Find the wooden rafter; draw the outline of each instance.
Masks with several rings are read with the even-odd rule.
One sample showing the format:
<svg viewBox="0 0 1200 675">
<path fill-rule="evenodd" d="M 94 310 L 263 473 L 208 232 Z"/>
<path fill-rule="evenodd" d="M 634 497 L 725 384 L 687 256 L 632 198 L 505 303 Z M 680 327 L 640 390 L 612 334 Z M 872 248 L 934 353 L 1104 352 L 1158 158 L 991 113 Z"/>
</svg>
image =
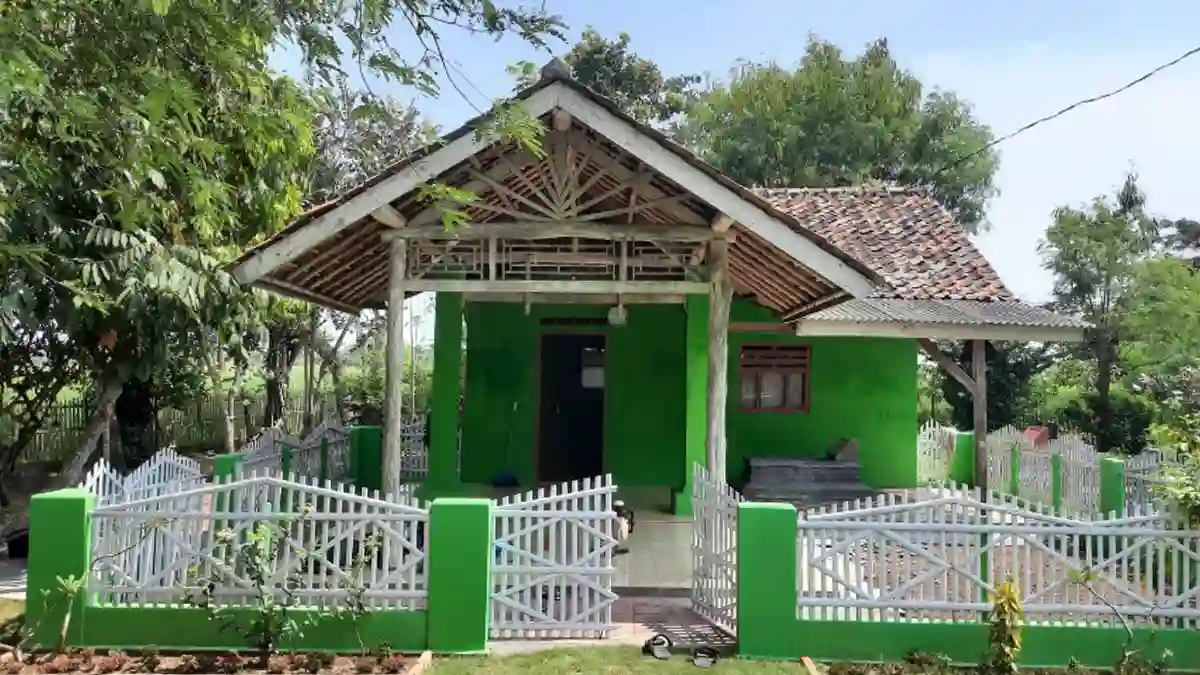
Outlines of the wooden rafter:
<svg viewBox="0 0 1200 675">
<path fill-rule="evenodd" d="M 918 338 L 917 342 L 925 353 L 937 363 L 939 367 L 963 387 L 972 396 L 973 424 L 973 434 L 975 461 L 974 469 L 976 484 L 983 492 L 986 498 L 988 488 L 987 481 L 987 471 L 988 459 L 986 455 L 987 415 L 986 340 L 971 340 L 971 374 L 967 373 L 947 354 L 928 338 Z"/>
</svg>

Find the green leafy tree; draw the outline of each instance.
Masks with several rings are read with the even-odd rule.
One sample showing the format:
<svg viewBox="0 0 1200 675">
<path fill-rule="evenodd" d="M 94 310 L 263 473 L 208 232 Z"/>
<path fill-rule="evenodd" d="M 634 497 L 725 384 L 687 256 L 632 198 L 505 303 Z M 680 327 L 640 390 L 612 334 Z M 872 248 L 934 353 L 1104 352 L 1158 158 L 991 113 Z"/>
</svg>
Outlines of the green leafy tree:
<svg viewBox="0 0 1200 675">
<path fill-rule="evenodd" d="M 1118 359 L 1124 319 L 1123 304 L 1137 267 L 1146 259 L 1158 241 L 1157 223 L 1145 214 L 1145 197 L 1138 187 L 1136 177 L 1129 174 L 1114 197 L 1098 197 L 1083 208 L 1062 207 L 1054 211 L 1053 219 L 1039 248 L 1045 268 L 1054 274 L 1054 298 L 1057 309 L 1080 315 L 1094 326 L 1087 348 L 1096 363 L 1095 395 L 1089 398 L 1092 413 L 1088 430 L 1094 433 L 1099 451 L 1132 446 L 1134 442 L 1120 436 L 1115 424 L 1111 389 L 1119 364 Z"/>
<path fill-rule="evenodd" d="M 586 27 L 579 40 L 563 58 L 571 68 L 573 77 L 599 93 L 609 98 L 637 120 L 652 124 L 669 123 L 687 110 L 698 95 L 699 75 L 691 74 L 666 77 L 656 64 L 639 56 L 630 49 L 630 35 L 622 31 L 615 40 L 606 39 L 592 27 Z"/>
<path fill-rule="evenodd" d="M 1151 376 L 1170 375 L 1183 368 L 1200 364 L 1200 275 L 1190 261 L 1171 256 L 1162 256 L 1142 262 L 1133 268 L 1128 287 L 1122 297 L 1122 333 L 1125 337 L 1120 354 L 1130 370 Z"/>
<path fill-rule="evenodd" d="M 492 0 L 361 0 L 351 5 L 335 0 L 227 3 L 210 1 L 134 0 L 114 5 L 83 0 L 16 0 L 0 5 L 0 197 L 0 316 L 4 317 L 6 357 L 23 373 L 43 363 L 74 363 L 39 381 L 38 402 L 52 400 L 81 374 L 94 383 L 93 414 L 80 453 L 62 475 L 62 483 L 77 480 L 127 381 L 148 381 L 178 358 L 195 358 L 216 325 L 230 348 L 240 344 L 230 337 L 255 323 L 246 292 L 227 275 L 224 267 L 238 251 L 280 229 L 300 210 L 315 149 L 312 128 L 317 103 L 307 89 L 268 67 L 269 48 L 284 41 L 298 45 L 312 79 L 336 87 L 344 82 L 346 64 L 428 92 L 436 90 L 435 65 L 443 61 L 440 32 L 459 28 L 496 37 L 511 33 L 539 47 L 560 34 L 561 21 L 543 11 L 506 7 Z M 536 144 L 537 127 L 510 106 L 503 106 L 495 124 L 478 132 Z M 401 25 L 421 48 L 405 57 L 390 42 Z M 39 405 L 19 406 L 21 428 L 37 424 Z M 0 467 L 15 460 L 24 446 L 7 444 L 0 453 Z M 43 331 L 62 336 L 61 342 L 28 340 L 22 331 Z M 40 351 L 51 348 L 62 351 L 46 358 Z"/>
<path fill-rule="evenodd" d="M 989 342 L 985 348 L 988 427 L 994 429 L 1009 425 L 1022 425 L 1034 422 L 1034 415 L 1029 406 L 1032 377 L 1048 367 L 1054 355 L 1050 346 L 1011 342 Z M 942 394 L 950 406 L 952 423 L 958 429 L 973 429 L 973 398 L 955 379 L 943 374 L 941 378 Z M 971 373 L 973 352 L 969 342 L 944 345 L 943 350 L 953 357 L 966 373 Z"/>
<path fill-rule="evenodd" d="M 680 125 L 680 139 L 729 176 L 745 185 L 765 187 L 830 187 L 885 181 L 927 187 L 970 233 L 983 228 L 985 205 L 996 192 L 993 182 L 999 158 L 989 147 L 992 132 L 974 118 L 968 104 L 948 91 L 926 92 L 918 79 L 895 62 L 884 39 L 871 43 L 859 57 L 848 58 L 834 44 L 811 36 L 805 55 L 795 69 L 772 63 L 741 63 L 729 80 L 702 93 Z"/>
</svg>

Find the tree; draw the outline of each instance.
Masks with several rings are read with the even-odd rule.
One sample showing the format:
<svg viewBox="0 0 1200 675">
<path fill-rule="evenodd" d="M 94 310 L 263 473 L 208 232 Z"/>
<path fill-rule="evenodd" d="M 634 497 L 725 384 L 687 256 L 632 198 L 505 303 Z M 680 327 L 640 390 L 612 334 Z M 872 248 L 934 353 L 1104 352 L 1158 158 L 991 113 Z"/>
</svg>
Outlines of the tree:
<svg viewBox="0 0 1200 675">
<path fill-rule="evenodd" d="M 993 429 L 1032 421 L 1033 413 L 1028 404 L 1032 378 L 1050 365 L 1053 353 L 1049 346 L 1014 342 L 989 342 L 985 348 L 988 427 Z M 953 378 L 942 374 L 942 392 L 952 411 L 952 425 L 959 429 L 973 429 L 973 397 Z M 971 373 L 973 353 L 969 342 L 946 344 L 943 348 L 966 372 Z"/>
<path fill-rule="evenodd" d="M 1190 261 L 1170 256 L 1160 256 L 1134 265 L 1120 308 L 1123 333 L 1126 337 L 1121 346 L 1121 357 L 1131 369 L 1150 376 L 1169 376 L 1184 368 L 1200 364 L 1200 275 Z"/>
<path fill-rule="evenodd" d="M 332 199 L 365 181 L 435 139 L 436 128 L 422 121 L 418 109 L 393 98 L 375 98 L 368 92 L 351 90 L 343 86 L 333 92 L 322 92 L 313 124 L 316 145 L 305 195 L 305 205 L 317 205 Z"/>
<path fill-rule="evenodd" d="M 1044 266 L 1054 275 L 1054 303 L 1057 309 L 1077 314 L 1094 326 L 1088 348 L 1097 365 L 1094 398 L 1090 406 L 1093 413 L 1095 438 L 1100 451 L 1129 444 L 1115 435 L 1111 388 L 1117 364 L 1123 317 L 1121 308 L 1136 268 L 1154 248 L 1158 235 L 1156 222 L 1145 214 L 1145 198 L 1138 187 L 1136 176 L 1129 174 L 1116 195 L 1110 198 L 1099 197 L 1083 208 L 1062 207 L 1054 211 L 1052 223 L 1039 247 Z"/>
<path fill-rule="evenodd" d="M 805 55 L 794 70 L 774 63 L 742 63 L 726 82 L 701 94 L 680 125 L 679 138 L 721 171 L 745 185 L 764 187 L 830 187 L 885 181 L 927 187 L 970 233 L 984 228 L 984 209 L 995 192 L 993 180 L 998 164 L 998 155 L 987 146 L 994 139 L 989 129 L 974 119 L 969 105 L 951 93 L 935 90 L 927 94 L 915 76 L 897 66 L 885 40 L 874 41 L 858 58 L 847 59 L 837 46 L 812 36 Z"/>
<path fill-rule="evenodd" d="M 233 282 L 223 267 L 240 249 L 282 228 L 300 209 L 313 147 L 314 98 L 303 85 L 277 75 L 268 65 L 268 49 L 281 41 L 298 44 L 313 79 L 336 87 L 346 79 L 342 66 L 349 61 L 394 81 L 429 91 L 436 90 L 433 67 L 445 61 L 438 32 L 453 26 L 494 36 L 513 34 L 540 47 L 560 33 L 561 21 L 543 11 L 504 8 L 489 0 L 360 0 L 347 16 L 345 3 L 336 0 L 226 3 L 140 0 L 113 5 L 82 0 L 15 0 L 0 6 L 0 257 L 0 312 L 5 320 L 5 347 L 19 372 L 32 372 L 42 363 L 75 363 L 39 380 L 38 401 L 50 401 L 81 372 L 95 383 L 94 411 L 82 450 L 62 476 L 63 483 L 77 480 L 127 381 L 149 381 L 177 358 L 197 356 L 198 337 L 215 325 L 236 334 L 248 292 Z M 480 131 L 520 142 L 536 142 L 534 129 L 511 107 L 494 126 Z M 388 43 L 392 24 L 407 26 L 422 52 L 408 59 Z M 40 405 L 22 406 L 21 427 L 37 424 Z M 0 448 L 0 468 L 14 461 L 24 446 Z M 50 332 L 62 340 L 36 342 L 18 332 Z"/>
<path fill-rule="evenodd" d="M 585 28 L 580 39 L 565 56 L 564 60 L 571 68 L 575 79 L 610 99 L 636 119 L 649 124 L 666 124 L 687 111 L 698 94 L 696 87 L 702 79 L 694 74 L 665 77 L 657 65 L 631 51 L 629 34 L 621 32 L 615 40 L 608 40 L 590 26 Z"/>
</svg>

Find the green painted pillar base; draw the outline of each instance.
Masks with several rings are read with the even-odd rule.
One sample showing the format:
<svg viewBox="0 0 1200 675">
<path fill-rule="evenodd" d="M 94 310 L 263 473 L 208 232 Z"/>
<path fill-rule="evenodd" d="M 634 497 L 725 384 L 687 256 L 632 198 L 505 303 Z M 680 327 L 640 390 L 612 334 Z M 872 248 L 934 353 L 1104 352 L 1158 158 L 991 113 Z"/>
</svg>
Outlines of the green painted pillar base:
<svg viewBox="0 0 1200 675">
<path fill-rule="evenodd" d="M 89 598 L 85 587 L 91 567 L 91 512 L 95 504 L 95 496 L 87 490 L 75 488 L 34 495 L 29 506 L 30 548 L 28 562 L 28 590 L 25 617 L 30 639 L 25 649 L 42 650 L 83 644 L 83 609 Z M 65 645 L 62 635 L 65 626 Z"/>
<path fill-rule="evenodd" d="M 796 632 L 797 626 L 803 627 L 803 622 L 797 622 L 797 508 L 788 504 L 764 503 L 741 503 L 738 509 L 738 560 L 737 581 L 739 657 L 756 659 L 788 659 L 794 656 L 796 639 L 802 637 L 803 631 Z"/>
<path fill-rule="evenodd" d="M 351 479 L 357 487 L 378 490 L 382 489 L 382 428 L 378 426 L 354 426 L 349 429 L 350 461 L 350 473 Z"/>
<path fill-rule="evenodd" d="M 1114 514 L 1119 518 L 1125 515 L 1126 502 L 1125 485 L 1125 461 L 1115 457 L 1107 457 L 1100 460 L 1099 491 L 1099 506 L 1102 517 Z"/>
<path fill-rule="evenodd" d="M 975 459 L 974 436 L 973 432 L 958 432 L 955 442 L 955 447 L 950 470 L 950 479 L 953 483 L 973 487 L 977 485 L 975 474 Z"/>
<path fill-rule="evenodd" d="M 493 531 L 492 502 L 486 499 L 444 498 L 434 501 L 430 508 L 426 566 L 428 577 L 428 647 L 431 652 L 461 654 L 486 652 L 490 620 L 492 591 L 491 564 L 493 557 Z"/>
<path fill-rule="evenodd" d="M 694 516 L 694 507 L 692 499 L 692 487 L 690 479 L 689 484 L 682 490 L 672 492 L 671 511 L 673 515 L 689 517 Z"/>
<path fill-rule="evenodd" d="M 453 487 L 462 483 L 458 467 L 458 445 L 460 421 L 459 404 L 461 393 L 463 322 L 463 297 L 461 293 L 437 292 L 435 300 L 435 331 L 431 390 L 430 445 L 428 449 L 428 473 L 425 482 L 435 490 Z"/>
</svg>

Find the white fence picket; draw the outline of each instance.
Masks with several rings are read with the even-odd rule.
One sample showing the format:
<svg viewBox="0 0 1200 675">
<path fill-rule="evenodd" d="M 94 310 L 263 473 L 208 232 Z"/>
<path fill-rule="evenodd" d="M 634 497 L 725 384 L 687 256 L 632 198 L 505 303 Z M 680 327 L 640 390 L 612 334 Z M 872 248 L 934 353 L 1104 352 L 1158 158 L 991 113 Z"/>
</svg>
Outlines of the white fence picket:
<svg viewBox="0 0 1200 675">
<path fill-rule="evenodd" d="M 617 543 L 615 532 L 617 517 L 613 505 L 617 488 L 610 475 L 546 487 L 497 500 L 494 507 L 495 527 L 491 636 L 495 638 L 573 638 L 606 637 L 614 628 L 611 610 L 617 598 L 611 587 L 616 570 L 612 559 Z"/>
<path fill-rule="evenodd" d="M 104 505 L 174 493 L 200 486 L 204 481 L 199 461 L 181 455 L 172 448 L 167 448 L 160 451 L 127 475 L 121 476 L 104 458 L 94 464 L 80 485 L 95 494 L 98 503 Z"/>
<path fill-rule="evenodd" d="M 696 464 L 693 469 L 693 512 L 692 541 L 693 575 L 691 602 L 693 611 L 736 636 L 737 623 L 738 505 L 744 499 L 736 490 L 711 476 L 703 466 Z"/>
<path fill-rule="evenodd" d="M 1039 508 L 999 494 L 984 502 L 975 489 L 948 487 L 884 495 L 870 502 L 812 509 L 801 516 L 798 523 L 799 576 L 812 581 L 799 587 L 797 602 L 801 615 L 832 620 L 982 620 L 995 585 L 1010 576 L 1020 591 L 1024 613 L 1033 621 L 1067 621 L 1120 627 L 1121 621 L 1187 628 L 1200 627 L 1200 573 L 1200 533 L 1169 517 L 1138 504 L 1116 519 L 1052 516 Z"/>
<path fill-rule="evenodd" d="M 179 603 L 200 593 L 200 580 L 214 580 L 213 598 L 218 605 L 235 606 L 255 603 L 249 569 L 232 557 L 230 542 L 237 543 L 259 526 L 273 528 L 279 552 L 268 570 L 277 599 L 305 606 L 338 607 L 360 600 L 369 607 L 394 609 L 423 607 L 427 596 L 424 537 L 428 510 L 369 492 L 302 477 L 252 476 L 176 493 L 94 508 L 93 513 L 93 571 L 89 589 L 101 604 Z"/>
<path fill-rule="evenodd" d="M 920 429 L 917 442 L 918 462 L 918 481 L 923 484 L 933 481 L 943 481 L 950 479 L 950 467 L 955 454 L 957 431 L 950 427 L 943 426 L 928 420 Z"/>
</svg>

